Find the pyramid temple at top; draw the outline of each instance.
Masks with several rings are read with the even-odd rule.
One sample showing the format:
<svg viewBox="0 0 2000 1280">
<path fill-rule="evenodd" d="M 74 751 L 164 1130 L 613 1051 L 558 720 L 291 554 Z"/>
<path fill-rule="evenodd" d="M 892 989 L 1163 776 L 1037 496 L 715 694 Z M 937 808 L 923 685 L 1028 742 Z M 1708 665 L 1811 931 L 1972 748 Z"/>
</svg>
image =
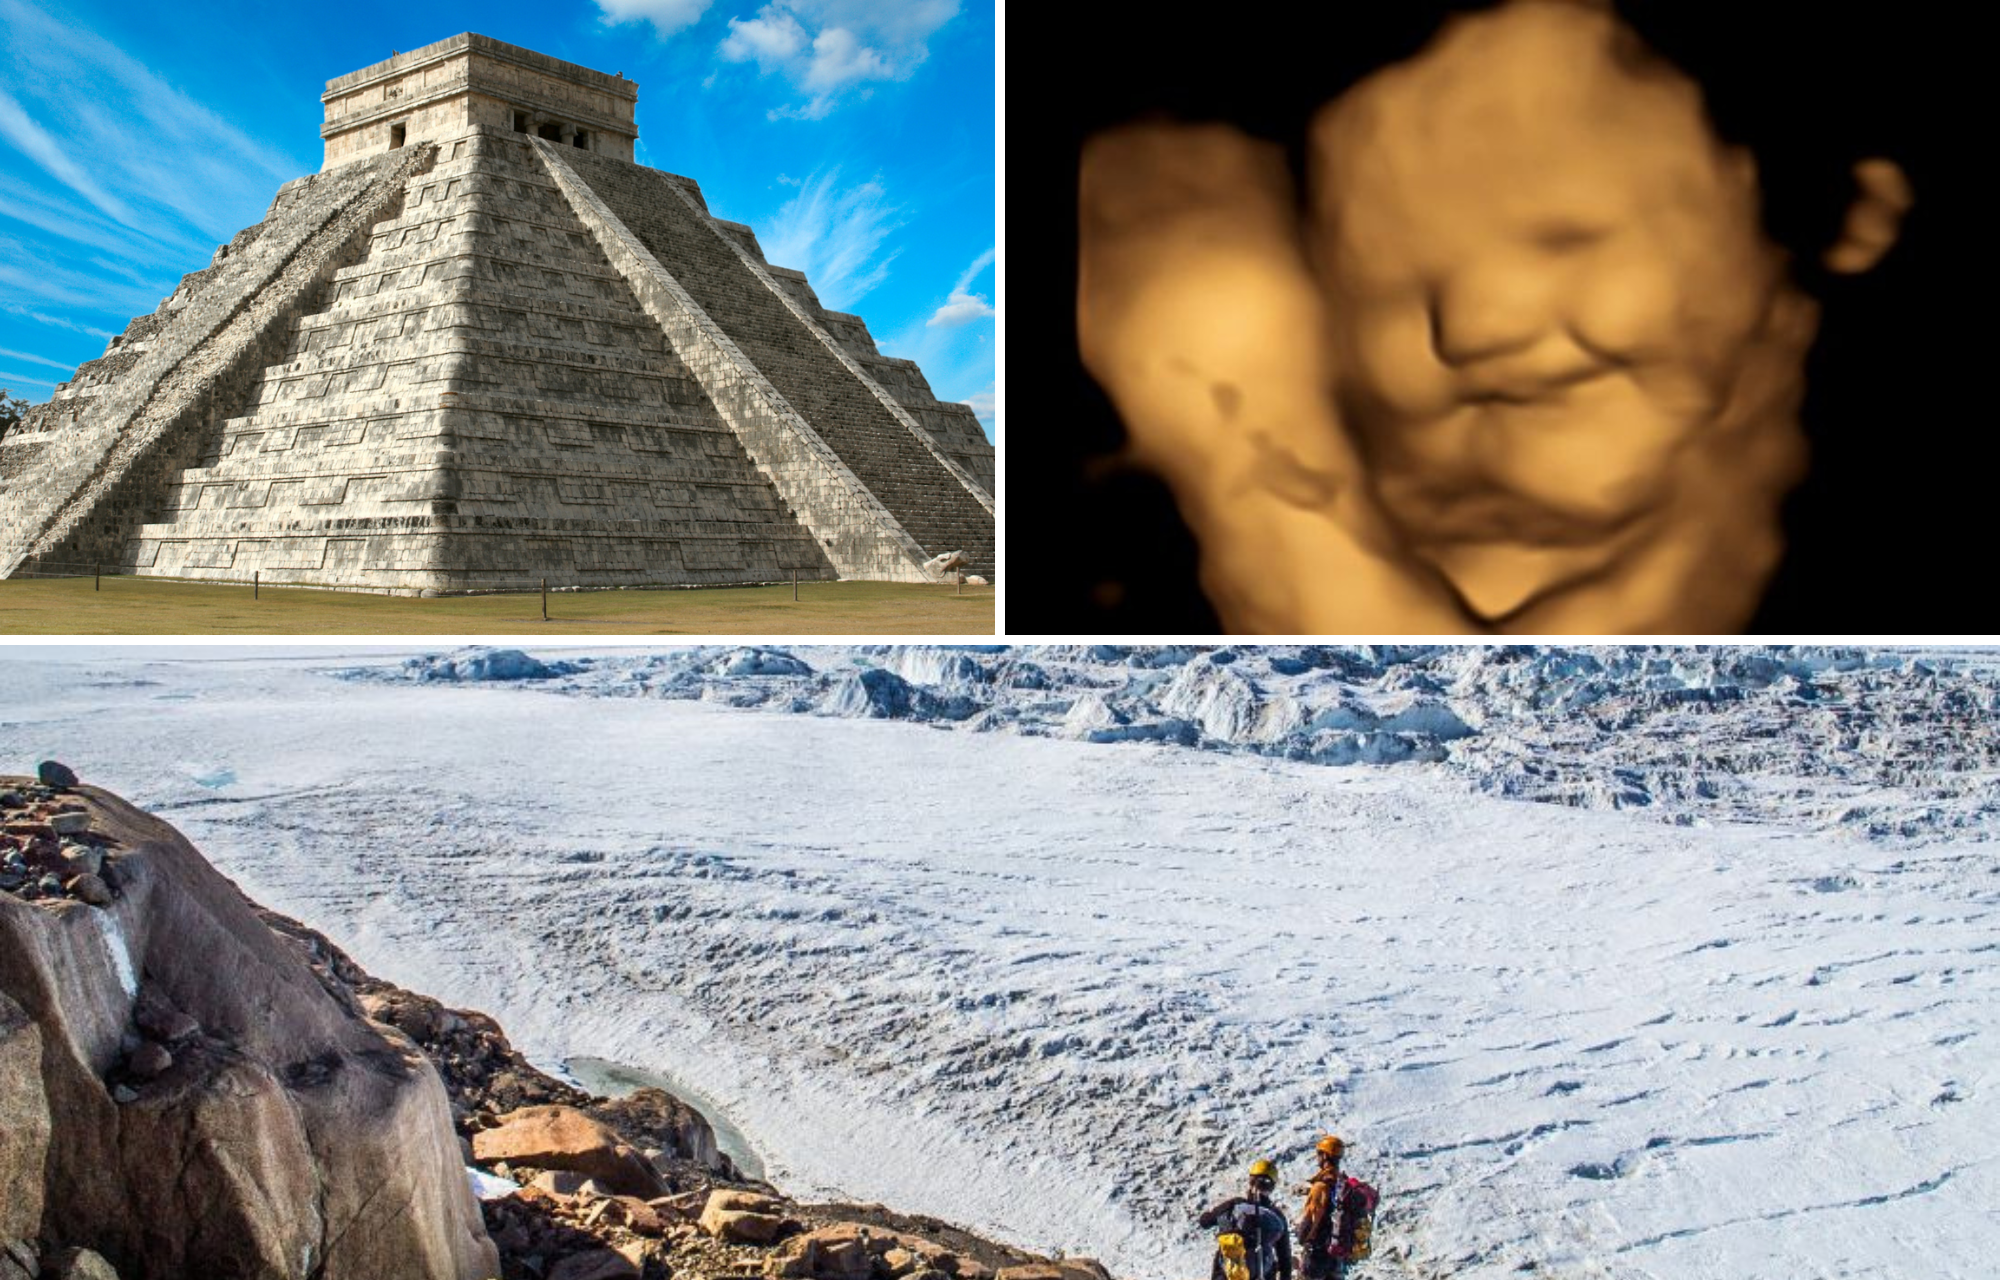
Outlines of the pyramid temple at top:
<svg viewBox="0 0 2000 1280">
<path fill-rule="evenodd" d="M 694 180 L 633 163 L 635 82 L 466 33 L 327 82 L 324 170 L 281 186 L 262 222 L 239 233 L 0 441 L 0 575 L 119 567 L 138 574 L 273 579 L 349 588 L 437 593 L 549 585 L 724 584 L 802 577 L 927 581 L 926 560 L 957 551 L 974 572 L 994 571 L 994 451 L 968 407 L 938 401 L 913 361 L 881 356 L 860 316 L 824 310 L 803 273 L 767 263 L 750 227 L 712 217 Z"/>
</svg>

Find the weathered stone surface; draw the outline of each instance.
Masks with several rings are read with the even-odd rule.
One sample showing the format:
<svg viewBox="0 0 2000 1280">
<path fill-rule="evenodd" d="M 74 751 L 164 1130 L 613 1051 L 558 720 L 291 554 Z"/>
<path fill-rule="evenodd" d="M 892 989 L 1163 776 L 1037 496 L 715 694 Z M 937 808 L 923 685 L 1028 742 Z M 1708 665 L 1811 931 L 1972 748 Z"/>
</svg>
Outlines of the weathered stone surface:
<svg viewBox="0 0 2000 1280">
<path fill-rule="evenodd" d="M 59 1250 L 41 1261 L 42 1280 L 120 1280 L 118 1272 L 101 1255 L 90 1249 L 73 1247 Z"/>
<path fill-rule="evenodd" d="M 0 1024 L 17 1027 L 0 1035 L 0 1107 L 11 1112 L 0 1133 L 0 1235 L 32 1215 L 31 1234 L 50 1244 L 94 1247 L 128 1280 L 204 1275 L 298 1275 L 304 1269 L 324 1280 L 483 1280 L 497 1265 L 464 1175 L 439 1078 L 408 1043 L 329 995 L 306 964 L 171 827 L 94 788 L 82 787 L 95 829 L 119 847 L 120 897 L 99 909 L 71 900 L 30 903 L 0 894 Z M 185 1012 L 205 1029 L 172 1050 L 172 1067 L 139 1091 L 108 1086 L 130 1041 L 142 978 L 166 1007 Z M 28 1072 L 9 1069 L 28 1041 L 10 1010 L 24 1016 L 41 1043 Z"/>
<path fill-rule="evenodd" d="M 143 988 L 135 1005 L 135 1021 L 142 1032 L 170 1046 L 186 1040 L 200 1033 L 200 1024 L 183 1011 L 175 1008 L 154 988 Z"/>
<path fill-rule="evenodd" d="M 52 1119 L 41 1073 L 42 1041 L 40 1030 L 18 1003 L 0 990 L 0 1241 L 27 1239 L 38 1234 L 43 1208 L 44 1186 L 42 1173 L 50 1139 Z"/>
<path fill-rule="evenodd" d="M 150 1080 L 166 1072 L 173 1064 L 172 1054 L 163 1045 L 149 1041 L 142 1045 L 130 1055 L 127 1064 L 127 1071 L 134 1078 L 140 1080 Z"/>
<path fill-rule="evenodd" d="M 643 1199 L 663 1194 L 666 1189 L 658 1175 L 639 1153 L 609 1128 L 573 1107 L 556 1105 L 525 1108 L 505 1116 L 498 1128 L 483 1130 L 473 1136 L 474 1154 L 481 1163 L 502 1160 L 544 1168 L 573 1170 L 597 1181 L 614 1193 L 635 1195 Z"/>
</svg>

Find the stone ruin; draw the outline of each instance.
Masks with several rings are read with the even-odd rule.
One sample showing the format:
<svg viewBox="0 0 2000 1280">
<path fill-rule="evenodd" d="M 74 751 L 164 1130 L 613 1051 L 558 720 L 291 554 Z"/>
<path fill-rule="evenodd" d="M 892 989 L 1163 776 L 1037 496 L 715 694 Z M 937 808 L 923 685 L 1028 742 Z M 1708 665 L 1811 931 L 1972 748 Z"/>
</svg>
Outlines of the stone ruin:
<svg viewBox="0 0 2000 1280">
<path fill-rule="evenodd" d="M 994 569 L 994 451 L 968 407 L 938 401 L 914 361 L 881 356 L 860 316 L 823 309 L 804 273 L 768 263 L 750 227 L 710 216 L 695 180 L 633 163 L 635 82 L 465 33 L 327 82 L 324 170 L 283 185 L 261 223 L 241 231 L 0 441 L 0 576 L 103 566 L 141 575 L 282 580 L 322 586 L 429 594 L 549 586 L 715 584 L 802 579 L 937 580 L 925 562 L 960 551 L 967 571 Z"/>
</svg>

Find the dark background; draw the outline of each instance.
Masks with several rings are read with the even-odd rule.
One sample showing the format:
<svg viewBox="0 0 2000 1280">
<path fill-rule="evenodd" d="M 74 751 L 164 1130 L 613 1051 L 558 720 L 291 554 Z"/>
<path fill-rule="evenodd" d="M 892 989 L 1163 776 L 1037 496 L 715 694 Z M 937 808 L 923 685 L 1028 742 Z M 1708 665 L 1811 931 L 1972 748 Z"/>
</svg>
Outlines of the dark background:
<svg viewBox="0 0 2000 1280">
<path fill-rule="evenodd" d="M 1986 56 L 1960 17 L 1927 0 L 1869 7 L 1683 0 L 1625 0 L 1617 9 L 1647 42 L 1702 85 L 1719 133 L 1755 151 L 1764 188 L 1766 229 L 1793 252 L 1796 276 L 1823 302 L 1822 330 L 1809 360 L 1804 424 L 1812 446 L 1812 474 L 1785 506 L 1788 554 L 1750 631 L 1771 633 L 1982 633 L 1998 629 L 1988 587 L 1994 484 L 1994 331 L 1989 217 L 1971 192 L 1989 181 L 1991 145 L 1975 132 L 1969 104 Z M 1012 364 L 1055 393 L 1051 412 L 1023 394 L 1007 441 L 1007 628 L 1018 633 L 1170 634 L 1215 632 L 1219 624 L 1194 582 L 1195 550 L 1162 485 L 1116 465 L 1124 430 L 1075 356 L 1076 170 L 1083 139 L 1104 126 L 1147 114 L 1228 122 L 1287 144 L 1298 167 L 1311 112 L 1373 69 L 1417 52 L 1447 14 L 1488 4 L 1398 0 L 1389 3 L 1243 7 L 1240 18 L 1166 19 L 1158 6 L 1098 5 L 1055 32 L 1054 74 L 1015 77 L 1016 93 L 1040 94 L 1036 109 L 1018 114 L 1009 163 L 1037 233 L 1055 223 L 1052 268 L 1027 282 L 1029 314 L 1057 320 L 1013 334 Z M 1893 157 L 1910 177 L 1917 198 L 1896 248 L 1869 274 L 1828 278 L 1815 266 L 1851 201 L 1850 165 L 1869 154 Z"/>
</svg>

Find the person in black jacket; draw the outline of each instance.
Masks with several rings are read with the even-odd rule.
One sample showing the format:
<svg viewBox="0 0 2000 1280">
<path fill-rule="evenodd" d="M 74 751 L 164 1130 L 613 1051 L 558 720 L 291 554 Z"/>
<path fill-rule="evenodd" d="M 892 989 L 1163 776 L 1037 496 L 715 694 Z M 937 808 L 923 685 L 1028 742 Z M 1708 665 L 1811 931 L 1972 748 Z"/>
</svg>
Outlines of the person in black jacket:
<svg viewBox="0 0 2000 1280">
<path fill-rule="evenodd" d="M 1246 1196 L 1231 1197 L 1203 1212 L 1197 1220 L 1201 1228 L 1217 1230 L 1217 1236 L 1232 1233 L 1242 1236 L 1250 1280 L 1292 1280 L 1293 1265 L 1287 1220 L 1270 1199 L 1276 1180 L 1276 1169 L 1269 1160 L 1259 1159 L 1251 1165 Z M 1211 1280 L 1225 1280 L 1223 1257 L 1218 1248 L 1212 1267 Z"/>
</svg>

